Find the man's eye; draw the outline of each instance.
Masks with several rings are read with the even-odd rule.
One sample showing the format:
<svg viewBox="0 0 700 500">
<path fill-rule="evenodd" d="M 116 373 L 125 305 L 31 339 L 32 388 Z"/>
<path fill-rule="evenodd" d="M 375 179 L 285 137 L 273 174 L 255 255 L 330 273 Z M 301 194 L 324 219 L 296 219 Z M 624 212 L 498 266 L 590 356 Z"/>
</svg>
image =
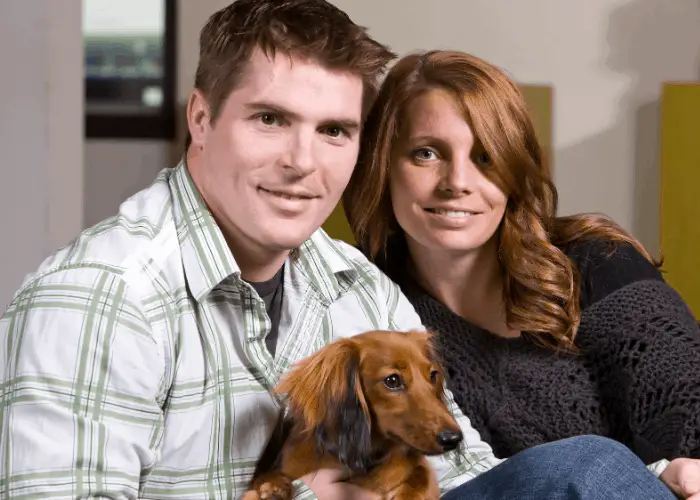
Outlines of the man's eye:
<svg viewBox="0 0 700 500">
<path fill-rule="evenodd" d="M 344 135 L 346 135 L 345 132 L 342 128 L 338 127 L 328 127 L 325 129 L 325 133 L 329 136 L 333 138 L 338 138 Z"/>
<path fill-rule="evenodd" d="M 279 117 L 274 114 L 270 113 L 266 113 L 259 116 L 261 122 L 265 125 L 270 126 L 274 126 L 279 124 L 280 122 Z"/>
</svg>

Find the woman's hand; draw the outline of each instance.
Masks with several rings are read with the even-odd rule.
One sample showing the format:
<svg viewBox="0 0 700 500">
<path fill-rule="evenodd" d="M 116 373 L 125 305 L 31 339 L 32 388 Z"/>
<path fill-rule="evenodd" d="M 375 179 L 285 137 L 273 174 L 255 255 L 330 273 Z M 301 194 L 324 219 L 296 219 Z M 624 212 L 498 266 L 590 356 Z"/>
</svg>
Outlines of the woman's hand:
<svg viewBox="0 0 700 500">
<path fill-rule="evenodd" d="M 680 458 L 672 460 L 659 478 L 670 487 L 672 491 L 684 499 L 691 500 L 700 500 L 700 459 Z"/>
<path fill-rule="evenodd" d="M 305 476 L 300 479 L 311 489 L 319 500 L 380 500 L 380 496 L 359 487 L 353 484 L 342 482 L 345 478 L 342 471 L 335 469 L 321 469 L 313 473 Z"/>
</svg>

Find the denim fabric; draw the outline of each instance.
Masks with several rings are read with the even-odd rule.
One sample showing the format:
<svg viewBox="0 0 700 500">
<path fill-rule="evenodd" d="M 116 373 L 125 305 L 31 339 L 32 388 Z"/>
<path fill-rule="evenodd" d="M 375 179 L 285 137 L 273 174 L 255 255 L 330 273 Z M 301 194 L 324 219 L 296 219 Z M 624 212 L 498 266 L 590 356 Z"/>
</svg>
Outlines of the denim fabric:
<svg viewBox="0 0 700 500">
<path fill-rule="evenodd" d="M 646 468 L 643 462 L 625 446 L 613 440 L 597 436 L 579 436 L 537 446 L 516 454 L 498 466 L 442 496 L 444 500 L 665 500 L 676 500 L 675 496 L 668 487 Z"/>
</svg>

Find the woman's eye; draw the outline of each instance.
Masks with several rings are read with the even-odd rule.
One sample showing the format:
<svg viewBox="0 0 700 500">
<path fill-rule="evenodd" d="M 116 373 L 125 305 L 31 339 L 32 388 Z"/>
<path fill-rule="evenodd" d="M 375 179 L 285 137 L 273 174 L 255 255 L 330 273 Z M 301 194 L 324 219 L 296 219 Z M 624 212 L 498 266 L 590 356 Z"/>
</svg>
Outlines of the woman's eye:
<svg viewBox="0 0 700 500">
<path fill-rule="evenodd" d="M 487 166 L 491 165 L 491 160 L 489 154 L 486 152 L 482 152 L 477 155 L 476 160 L 477 164 L 481 166 Z"/>
<path fill-rule="evenodd" d="M 436 155 L 432 150 L 424 148 L 420 148 L 413 153 L 414 158 L 419 159 L 417 160 L 425 161 L 432 160 L 436 158 Z"/>
</svg>

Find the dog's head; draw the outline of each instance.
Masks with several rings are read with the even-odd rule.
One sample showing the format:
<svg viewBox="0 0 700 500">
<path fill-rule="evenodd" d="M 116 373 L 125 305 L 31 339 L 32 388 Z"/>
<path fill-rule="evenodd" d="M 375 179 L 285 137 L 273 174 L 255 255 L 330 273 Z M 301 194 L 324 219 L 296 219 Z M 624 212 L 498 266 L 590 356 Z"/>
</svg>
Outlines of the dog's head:
<svg viewBox="0 0 700 500">
<path fill-rule="evenodd" d="M 319 452 L 330 452 L 346 466 L 355 472 L 366 472 L 372 465 L 378 453 L 388 445 L 398 444 L 426 455 L 437 455 L 456 448 L 462 440 L 461 430 L 444 403 L 444 380 L 429 332 L 416 331 L 404 332 L 372 331 L 326 345 L 315 354 L 296 365 L 278 385 L 277 393 L 286 394 L 291 416 L 303 425 L 304 431 L 315 435 Z"/>
</svg>

